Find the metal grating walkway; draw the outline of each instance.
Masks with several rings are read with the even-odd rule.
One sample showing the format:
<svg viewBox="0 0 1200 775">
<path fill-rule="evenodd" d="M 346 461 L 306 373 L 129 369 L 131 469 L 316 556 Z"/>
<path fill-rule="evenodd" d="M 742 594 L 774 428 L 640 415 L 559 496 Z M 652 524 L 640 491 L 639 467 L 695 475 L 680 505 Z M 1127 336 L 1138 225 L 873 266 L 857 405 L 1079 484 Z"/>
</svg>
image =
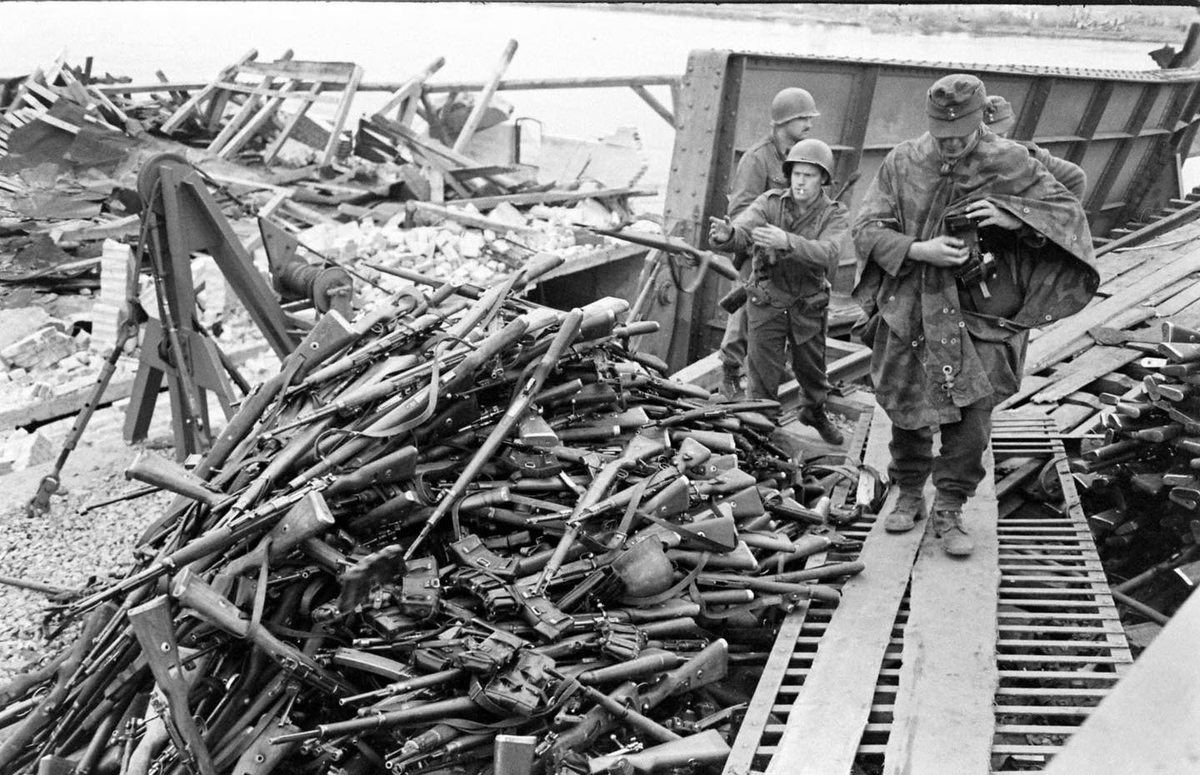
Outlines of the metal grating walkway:
<svg viewBox="0 0 1200 775">
<path fill-rule="evenodd" d="M 1051 419 L 999 412 L 994 421 L 993 448 L 998 456 L 1020 455 L 1027 465 L 1046 467 L 1046 475 L 1061 492 L 1061 502 L 999 509 L 991 499 L 996 528 L 994 550 L 1000 576 L 994 603 L 996 627 L 992 673 L 994 725 L 973 733 L 990 735 L 990 766 L 981 766 L 978 772 L 1041 769 L 1133 662 L 1067 463 L 1061 439 Z M 902 750 L 912 751 L 907 742 L 890 739 L 898 706 L 906 638 L 913 600 L 911 581 L 892 609 L 890 633 L 881 632 L 874 687 L 864 685 L 863 713 L 848 726 L 839 717 L 838 704 L 854 704 L 853 687 L 847 687 L 847 696 L 820 697 L 829 712 L 804 717 L 811 729 L 787 732 L 789 715 L 807 700 L 804 684 L 814 678 L 814 663 L 839 609 L 816 603 L 786 617 L 723 774 L 794 771 L 811 750 L 814 759 L 803 762 L 804 771 L 836 773 L 851 771 L 849 757 L 873 771 L 903 772 Z M 863 450 L 863 460 L 882 470 L 886 465 L 887 420 L 878 409 L 867 434 L 860 433 L 850 450 Z M 870 541 L 896 541 L 899 537 L 873 531 L 873 518 L 842 530 L 845 535 L 865 541 L 864 556 L 872 549 Z M 824 748 L 823 735 L 859 735 L 857 748 L 841 758 Z M 857 581 L 869 583 L 873 568 L 871 563 Z M 856 559 L 832 554 L 815 562 Z M 986 752 L 987 739 L 974 741 Z"/>
</svg>

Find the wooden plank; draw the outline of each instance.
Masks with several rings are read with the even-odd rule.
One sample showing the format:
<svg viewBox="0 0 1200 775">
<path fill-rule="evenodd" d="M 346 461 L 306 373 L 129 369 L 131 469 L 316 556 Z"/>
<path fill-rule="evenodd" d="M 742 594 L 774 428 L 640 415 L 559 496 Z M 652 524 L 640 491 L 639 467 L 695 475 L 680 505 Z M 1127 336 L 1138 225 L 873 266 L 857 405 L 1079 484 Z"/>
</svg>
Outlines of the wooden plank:
<svg viewBox="0 0 1200 775">
<path fill-rule="evenodd" d="M 473 107 L 453 145 L 453 151 L 461 153 L 470 141 L 479 125 L 501 80 L 516 52 L 519 43 L 514 39 L 510 39 L 507 43 L 495 68 L 492 75 L 483 89 L 475 99 Z"/>
<path fill-rule="evenodd" d="M 1106 324 L 1122 312 L 1137 304 L 1152 293 L 1176 280 L 1200 269 L 1200 249 L 1193 246 L 1190 250 L 1165 262 L 1156 261 L 1159 265 L 1156 272 L 1128 289 L 1120 295 L 1107 299 L 1063 320 L 1058 321 L 1043 330 L 1038 338 L 1029 345 L 1026 360 L 1026 373 L 1035 373 L 1061 360 L 1064 342 L 1069 343 L 1086 334 L 1088 330 L 1097 325 Z M 1152 255 L 1146 260 L 1155 261 Z"/>
<path fill-rule="evenodd" d="M 860 737 L 870 715 L 877 676 L 890 639 L 893 622 L 905 590 L 925 527 L 895 536 L 884 532 L 883 519 L 877 519 L 869 532 L 860 559 L 872 572 L 849 578 L 842 590 L 842 597 L 814 660 L 812 670 L 787 718 L 787 728 L 768 767 L 766 775 L 830 775 L 850 772 Z M 883 410 L 875 407 L 865 462 L 881 470 L 887 465 L 890 424 Z M 899 490 L 891 491 L 884 512 L 894 504 Z"/>
<path fill-rule="evenodd" d="M 1098 345 L 1090 348 L 1068 365 L 1063 376 L 1030 398 L 1035 403 L 1049 403 L 1056 402 L 1110 372 L 1120 368 L 1143 356 L 1140 351 L 1125 348 Z"/>
<path fill-rule="evenodd" d="M 258 110 L 261 103 L 261 95 L 249 95 L 234 116 L 228 120 L 216 137 L 211 141 L 207 148 L 208 153 L 219 154 L 224 147 L 251 119 Z M 261 90 L 273 90 L 274 76 L 265 76 L 258 85 Z"/>
<path fill-rule="evenodd" d="M 311 85 L 303 97 L 301 103 L 285 122 L 279 133 L 272 141 L 264 153 L 263 158 L 263 164 L 270 164 L 279 153 L 284 143 L 304 116 L 324 87 L 322 83 L 318 82 Z"/>
<path fill-rule="evenodd" d="M 420 97 L 424 83 L 445 64 L 445 57 L 439 57 L 430 63 L 422 70 L 407 81 L 389 97 L 388 101 L 376 111 L 374 115 L 383 115 L 398 108 L 407 101 L 415 103 Z"/>
<path fill-rule="evenodd" d="M 1189 283 L 1187 288 L 1156 305 L 1156 312 L 1159 317 L 1167 317 L 1177 314 L 1192 304 L 1200 300 L 1200 278 L 1189 276 L 1182 281 Z"/>
<path fill-rule="evenodd" d="M 975 496 L 967 502 L 962 518 L 976 545 L 969 559 L 946 556 L 932 530 L 926 532 L 912 573 L 910 610 L 905 631 L 897 698 L 884 761 L 884 773 L 988 773 L 995 725 L 993 701 L 999 682 L 996 658 L 997 591 L 1000 580 L 993 459 L 990 449 L 984 455 L 986 474 Z"/>
<path fill-rule="evenodd" d="M 361 78 L 361 68 L 351 62 L 326 62 L 294 60 L 289 56 L 270 63 L 253 61 L 240 65 L 239 70 L 243 73 L 307 81 L 321 81 L 327 83 L 349 84 Z"/>
<path fill-rule="evenodd" d="M 342 99 L 336 111 L 329 139 L 324 151 L 321 162 L 322 166 L 328 166 L 334 158 L 339 143 L 341 139 L 341 133 L 349 112 L 357 87 L 363 76 L 363 69 L 355 65 L 352 73 L 342 92 Z"/>
<path fill-rule="evenodd" d="M 236 153 L 248 142 L 252 139 L 280 108 L 296 87 L 298 82 L 294 81 L 288 81 L 279 89 L 279 93 L 265 104 L 258 111 L 233 138 L 219 150 L 217 156 L 227 159 Z"/>
<path fill-rule="evenodd" d="M 217 84 L 237 72 L 238 68 L 248 64 L 257 57 L 257 50 L 251 49 L 232 65 L 221 70 L 214 82 L 207 85 L 202 88 L 174 112 L 161 127 L 161 131 L 168 134 L 176 130 L 179 126 L 199 105 L 202 101 L 217 91 Z"/>
</svg>

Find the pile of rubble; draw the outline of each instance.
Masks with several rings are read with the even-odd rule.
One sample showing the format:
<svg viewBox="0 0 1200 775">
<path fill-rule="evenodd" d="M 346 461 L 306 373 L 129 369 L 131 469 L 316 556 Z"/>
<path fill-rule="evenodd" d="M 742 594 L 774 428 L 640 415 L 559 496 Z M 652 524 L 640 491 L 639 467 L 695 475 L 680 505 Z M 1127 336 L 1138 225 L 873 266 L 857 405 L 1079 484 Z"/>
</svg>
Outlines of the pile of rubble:
<svg viewBox="0 0 1200 775">
<path fill-rule="evenodd" d="M 836 581 L 862 570 L 857 562 L 805 565 L 828 550 L 855 548 L 827 527 L 834 476 L 816 480 L 779 447 L 772 402 L 716 403 L 704 390 L 667 379 L 657 359 L 632 352 L 629 343 L 655 325 L 621 322 L 628 303 L 610 298 L 566 313 L 523 301 L 520 292 L 563 259 L 541 254 L 486 288 L 424 279 L 425 292 L 410 288 L 368 311 L 352 326 L 335 312 L 323 316 L 273 377 L 256 388 L 191 471 L 148 454 L 132 462 L 128 476 L 180 494 L 144 531 L 129 575 L 59 601 L 64 622 L 83 622 L 78 638 L 0 690 L 0 771 L 149 772 L 183 768 L 193 772 L 531 772 L 531 768 L 578 773 L 647 771 L 724 761 L 739 704 L 747 701 L 779 615 L 801 602 L 836 605 Z"/>
<path fill-rule="evenodd" d="M 299 238 L 309 263 L 342 266 L 355 275 L 355 308 L 366 308 L 396 289 L 388 271 L 414 271 L 450 281 L 487 285 L 541 251 L 569 258 L 610 249 L 615 243 L 586 229 L 631 223 L 630 198 L 655 193 L 633 187 L 645 166 L 636 148 L 628 151 L 635 164 L 608 168 L 618 177 L 610 182 L 596 178 L 604 164 L 589 164 L 586 153 L 573 173 L 560 165 L 555 172 L 579 177 L 547 180 L 550 168 L 495 159 L 486 138 L 503 128 L 512 109 L 493 95 L 503 66 L 483 94 L 432 101 L 422 88 L 443 60 L 430 64 L 391 93 L 380 110 L 351 126 L 349 110 L 363 75 L 354 64 L 296 61 L 289 52 L 274 62 L 260 62 L 252 50 L 199 90 L 136 87 L 110 75 L 100 78 L 60 60 L 8 84 L 0 101 L 0 307 L 26 322 L 2 329 L 0 353 L 0 443 L 79 409 L 114 339 L 118 318 L 124 306 L 122 263 L 105 263 L 105 240 L 136 244 L 140 224 L 137 176 L 145 160 L 166 152 L 177 153 L 199 169 L 263 274 L 268 268 L 255 219 L 264 217 Z M 237 362 L 261 352 L 261 341 L 218 275 L 202 256 L 193 265 L 202 319 Z M 106 402 L 127 396 L 134 368 L 121 360 Z M 39 460 L 19 454 L 5 463 L 19 468 Z M 332 118 L 321 113 L 326 102 L 335 109 Z M 153 298 L 148 278 L 142 295 Z"/>
</svg>

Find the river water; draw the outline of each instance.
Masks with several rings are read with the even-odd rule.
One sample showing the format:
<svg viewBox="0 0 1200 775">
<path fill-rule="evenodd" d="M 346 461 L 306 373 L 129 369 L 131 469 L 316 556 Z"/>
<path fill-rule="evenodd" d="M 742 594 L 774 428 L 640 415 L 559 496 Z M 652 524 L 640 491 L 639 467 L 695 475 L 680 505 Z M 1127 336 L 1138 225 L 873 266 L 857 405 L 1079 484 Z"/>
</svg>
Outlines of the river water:
<svg viewBox="0 0 1200 775">
<path fill-rule="evenodd" d="M 645 10 L 654 4 L 621 4 L 619 11 L 602 5 L 585 8 L 496 3 L 126 2 L 0 2 L 0 75 L 16 75 L 50 62 L 65 49 L 69 63 L 81 66 L 85 57 L 94 56 L 94 72 L 130 76 L 138 83 L 154 81 L 156 69 L 177 81 L 205 81 L 253 47 L 266 62 L 292 49 L 297 60 L 355 61 L 365 69 L 365 81 L 401 81 L 440 55 L 447 63 L 432 80 L 486 80 L 508 38 L 516 39 L 520 46 L 506 74 L 514 78 L 664 74 L 681 74 L 692 49 L 717 48 L 766 53 L 826 55 L 984 64 L 1012 64 L 1140 70 L 1156 69 L 1146 52 L 1166 42 L 1181 46 L 1182 39 L 1156 43 L 1033 37 L 975 37 L 965 34 L 876 33 L 848 25 L 778 23 L 751 18 L 727 20 L 656 14 Z M 539 118 L 546 133 L 596 139 L 624 126 L 637 126 L 650 165 L 643 182 L 664 186 L 673 142 L 673 129 L 628 89 L 616 89 L 501 93 L 518 115 Z M 371 94 L 357 101 L 352 118 L 373 108 Z M 666 88 L 650 90 L 669 106 Z"/>
</svg>

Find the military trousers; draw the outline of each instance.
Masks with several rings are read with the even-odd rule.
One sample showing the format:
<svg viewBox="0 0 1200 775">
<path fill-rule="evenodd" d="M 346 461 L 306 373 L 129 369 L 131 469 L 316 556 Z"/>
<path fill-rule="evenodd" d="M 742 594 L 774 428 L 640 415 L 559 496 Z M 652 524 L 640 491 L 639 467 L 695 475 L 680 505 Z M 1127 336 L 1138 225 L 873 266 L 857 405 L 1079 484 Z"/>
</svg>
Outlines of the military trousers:
<svg viewBox="0 0 1200 775">
<path fill-rule="evenodd" d="M 747 355 L 748 330 L 746 312 L 746 304 L 728 316 L 725 329 L 721 343 L 719 359 L 726 370 L 740 373 L 743 369 Z M 749 280 L 751 269 L 751 261 L 746 256 L 739 269 L 739 283 Z"/>
<path fill-rule="evenodd" d="M 784 358 L 790 354 L 792 369 L 800 387 L 799 408 L 822 406 L 826 401 L 830 387 L 826 371 L 826 340 L 827 318 L 824 309 L 817 313 L 801 313 L 796 308 L 778 309 L 750 302 L 745 307 L 748 338 L 747 356 L 748 392 L 750 398 L 776 400 L 785 370 Z"/>
<path fill-rule="evenodd" d="M 931 474 L 937 491 L 933 510 L 960 509 L 975 492 L 977 486 L 984 478 L 983 454 L 990 440 L 992 417 L 991 409 L 975 408 L 962 408 L 960 421 L 940 425 L 941 445 L 937 456 L 933 454 L 934 428 L 928 427 L 911 430 L 893 426 L 889 449 L 891 456 L 888 475 L 904 490 L 922 489 Z"/>
</svg>

